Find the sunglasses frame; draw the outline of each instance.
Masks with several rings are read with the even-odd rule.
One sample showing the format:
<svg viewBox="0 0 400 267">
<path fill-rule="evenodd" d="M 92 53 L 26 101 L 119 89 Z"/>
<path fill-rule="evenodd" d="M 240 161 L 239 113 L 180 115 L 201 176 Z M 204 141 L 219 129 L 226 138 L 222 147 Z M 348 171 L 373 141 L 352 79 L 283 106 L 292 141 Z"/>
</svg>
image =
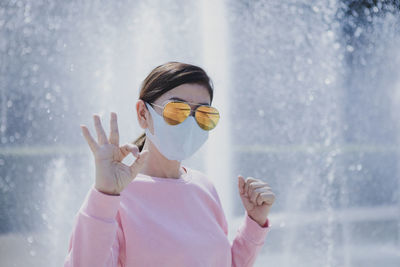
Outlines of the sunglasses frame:
<svg viewBox="0 0 400 267">
<path fill-rule="evenodd" d="M 198 108 L 202 106 L 210 107 L 218 111 L 217 112 L 218 116 L 220 116 L 218 109 L 210 105 L 201 104 L 190 102 L 183 101 L 179 100 L 166 100 L 168 101 L 164 102 L 163 106 L 155 104 L 154 102 L 146 102 L 146 103 L 162 108 L 162 112 L 161 116 L 164 118 L 163 114 L 166 105 L 172 102 L 188 104 L 189 108 L 190 106 L 191 111 L 187 118 L 185 120 L 190 116 L 192 116 L 194 117 L 196 122 L 202 130 L 209 131 L 215 129 L 216 125 L 215 126 L 215 127 L 209 130 L 206 130 L 201 127 L 195 116 Z M 189 104 L 192 104 L 196 105 L 197 106 L 193 109 Z M 214 114 L 216 113 L 211 113 Z"/>
</svg>

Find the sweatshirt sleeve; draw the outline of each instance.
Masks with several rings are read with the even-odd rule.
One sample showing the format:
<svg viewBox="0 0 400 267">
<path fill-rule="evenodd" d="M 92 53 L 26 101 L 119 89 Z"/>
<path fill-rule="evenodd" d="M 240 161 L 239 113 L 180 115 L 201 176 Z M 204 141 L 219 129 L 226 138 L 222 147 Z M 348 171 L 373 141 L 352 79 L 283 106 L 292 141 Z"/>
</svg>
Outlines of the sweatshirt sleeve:
<svg viewBox="0 0 400 267">
<path fill-rule="evenodd" d="M 231 246 L 232 256 L 232 267 L 252 267 L 264 243 L 269 227 L 261 227 L 259 224 L 249 217 L 247 211 L 245 211 L 244 219 L 242 224 L 238 230 L 236 236 L 233 241 Z M 224 230 L 227 235 L 227 224 L 225 224 L 226 230 Z"/>
<path fill-rule="evenodd" d="M 74 226 L 70 239 L 68 253 L 65 259 L 64 267 L 85 267 L 89 266 L 110 267 L 115 267 L 120 266 L 119 259 L 119 252 L 123 237 L 123 233 L 120 226 L 120 221 L 118 212 L 121 196 L 114 196 L 105 194 L 99 191 L 92 185 L 80 209 L 75 217 Z"/>
<path fill-rule="evenodd" d="M 265 227 L 261 227 L 257 222 L 250 218 L 246 209 L 245 211 L 244 217 L 241 225 L 237 231 L 236 235 L 231 245 L 232 263 L 232 267 L 252 267 L 255 262 L 256 258 L 260 251 L 265 241 L 266 236 L 271 226 Z M 228 224 L 217 193 L 216 189 L 212 186 L 212 192 L 218 203 L 220 207 L 219 212 L 219 216 L 218 220 L 226 235 L 228 236 Z"/>
</svg>

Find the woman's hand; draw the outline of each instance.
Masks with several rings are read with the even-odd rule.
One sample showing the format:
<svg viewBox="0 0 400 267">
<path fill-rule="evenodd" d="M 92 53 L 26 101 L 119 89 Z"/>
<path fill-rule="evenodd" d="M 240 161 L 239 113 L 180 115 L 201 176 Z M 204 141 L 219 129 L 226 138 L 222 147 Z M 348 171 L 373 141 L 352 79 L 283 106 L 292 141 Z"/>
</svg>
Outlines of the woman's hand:
<svg viewBox="0 0 400 267">
<path fill-rule="evenodd" d="M 111 112 L 110 129 L 110 135 L 108 140 L 101 124 L 100 117 L 96 113 L 93 117 L 98 139 L 98 144 L 93 138 L 85 125 L 80 125 L 84 136 L 90 148 L 94 155 L 96 172 L 95 185 L 96 189 L 103 193 L 113 195 L 119 195 L 130 182 L 134 179 L 141 169 L 148 154 L 148 150 L 142 151 L 140 154 L 137 146 L 128 143 L 119 148 L 119 136 L 117 120 L 117 115 L 115 112 Z M 120 162 L 130 153 L 132 153 L 136 159 L 132 165 L 128 166 Z"/>
<path fill-rule="evenodd" d="M 243 176 L 239 175 L 238 178 L 238 183 L 240 195 L 244 206 L 250 218 L 257 222 L 261 227 L 266 222 L 269 211 L 275 199 L 275 196 L 268 184 L 258 179 L 252 177 L 248 177 L 245 181 Z"/>
</svg>

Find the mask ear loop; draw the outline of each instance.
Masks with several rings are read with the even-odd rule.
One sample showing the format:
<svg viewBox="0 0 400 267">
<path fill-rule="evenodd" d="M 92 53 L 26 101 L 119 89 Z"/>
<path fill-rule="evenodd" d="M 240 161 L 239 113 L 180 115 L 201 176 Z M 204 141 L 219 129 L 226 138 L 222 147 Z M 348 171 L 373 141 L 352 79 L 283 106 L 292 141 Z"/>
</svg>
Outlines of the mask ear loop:
<svg viewBox="0 0 400 267">
<path fill-rule="evenodd" d="M 152 112 L 151 114 L 150 108 L 154 110 L 155 111 L 153 107 L 152 108 L 151 103 L 149 103 L 145 101 L 144 100 L 145 106 L 146 108 L 149 114 L 149 115 L 154 122 L 154 118 L 152 116 Z M 148 130 L 151 135 L 150 131 L 149 127 L 148 127 L 144 130 Z"/>
<path fill-rule="evenodd" d="M 164 118 L 163 114 L 164 110 L 164 107 L 153 103 L 145 102 L 146 106 L 147 109 L 149 110 L 148 106 L 150 106 L 156 114 L 157 114 Z M 161 115 L 157 113 L 157 112 L 153 107 L 153 105 L 159 107 L 163 109 L 163 111 Z"/>
</svg>

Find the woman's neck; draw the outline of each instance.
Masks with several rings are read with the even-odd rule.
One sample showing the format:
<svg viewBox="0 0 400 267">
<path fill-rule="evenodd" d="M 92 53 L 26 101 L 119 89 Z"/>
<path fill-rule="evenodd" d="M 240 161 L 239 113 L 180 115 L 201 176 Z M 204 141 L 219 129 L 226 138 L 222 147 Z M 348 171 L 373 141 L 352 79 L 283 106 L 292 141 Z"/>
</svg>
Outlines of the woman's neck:
<svg viewBox="0 0 400 267">
<path fill-rule="evenodd" d="M 149 154 L 145 163 L 140 172 L 140 173 L 151 176 L 165 178 L 174 178 L 179 179 L 185 172 L 181 167 L 181 162 L 174 160 L 170 160 L 164 157 L 150 141 L 146 138 L 143 150 L 149 150 Z"/>
</svg>

